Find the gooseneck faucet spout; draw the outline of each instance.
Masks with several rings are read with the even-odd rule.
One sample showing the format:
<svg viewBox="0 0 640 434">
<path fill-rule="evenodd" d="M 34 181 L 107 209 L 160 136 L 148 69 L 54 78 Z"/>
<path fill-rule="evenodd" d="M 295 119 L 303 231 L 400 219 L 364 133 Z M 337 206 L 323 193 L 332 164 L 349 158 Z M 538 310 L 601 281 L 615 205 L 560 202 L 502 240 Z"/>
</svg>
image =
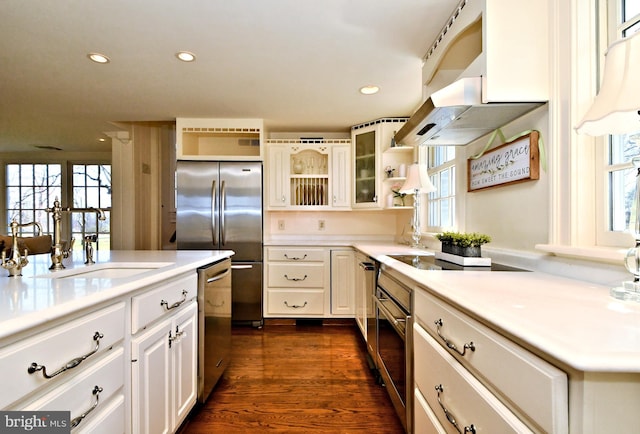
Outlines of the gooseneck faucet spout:
<svg viewBox="0 0 640 434">
<path fill-rule="evenodd" d="M 53 244 L 51 254 L 52 263 L 49 270 L 60 270 L 65 268 L 62 262 L 63 259 L 68 257 L 73 245 L 74 240 L 72 239 L 68 249 L 65 249 L 61 240 L 61 227 L 62 213 L 74 212 L 89 213 L 96 213 L 98 220 L 102 221 L 106 220 L 106 218 L 104 210 L 100 208 L 73 208 L 69 207 L 65 208 L 61 206 L 60 202 L 57 197 L 54 201 L 54 206 L 51 208 L 47 208 L 46 211 L 52 214 L 53 224 Z"/>
</svg>

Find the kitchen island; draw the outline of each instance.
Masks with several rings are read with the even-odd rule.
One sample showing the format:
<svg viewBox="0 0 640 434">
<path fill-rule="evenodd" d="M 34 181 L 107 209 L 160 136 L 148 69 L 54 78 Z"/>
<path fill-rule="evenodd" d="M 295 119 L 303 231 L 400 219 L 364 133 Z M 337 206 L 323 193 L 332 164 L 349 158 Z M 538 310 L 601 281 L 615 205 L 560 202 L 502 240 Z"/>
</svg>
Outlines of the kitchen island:
<svg viewBox="0 0 640 434">
<path fill-rule="evenodd" d="M 232 251 L 102 251 L 97 253 L 95 264 L 85 265 L 82 257 L 64 260 L 65 270 L 49 272 L 50 259 L 48 255 L 31 256 L 20 278 L 1 277 L 0 286 L 0 367 L 6 376 L 0 407 L 5 410 L 53 410 L 70 411 L 71 424 L 78 427 L 75 432 L 146 432 L 175 431 L 195 403 L 197 392 L 197 352 L 198 348 L 197 269 L 232 256 Z"/>
<path fill-rule="evenodd" d="M 640 424 L 640 328 L 640 304 L 611 298 L 607 287 L 538 272 L 511 272 L 420 270 L 387 256 L 404 252 L 397 246 L 354 245 L 412 288 L 414 309 L 413 353 L 415 366 L 414 413 L 416 432 L 426 425 L 451 427 L 441 407 L 449 402 L 447 410 L 457 418 L 461 426 L 478 425 L 479 417 L 474 419 L 474 408 L 486 414 L 485 401 L 499 413 L 511 413 L 516 422 L 510 429 L 569 433 L 634 432 Z M 451 398 L 454 391 L 478 390 L 478 398 Z M 432 372 L 440 372 L 451 385 L 438 390 Z M 464 352 L 460 349 L 472 341 L 476 350 Z"/>
</svg>

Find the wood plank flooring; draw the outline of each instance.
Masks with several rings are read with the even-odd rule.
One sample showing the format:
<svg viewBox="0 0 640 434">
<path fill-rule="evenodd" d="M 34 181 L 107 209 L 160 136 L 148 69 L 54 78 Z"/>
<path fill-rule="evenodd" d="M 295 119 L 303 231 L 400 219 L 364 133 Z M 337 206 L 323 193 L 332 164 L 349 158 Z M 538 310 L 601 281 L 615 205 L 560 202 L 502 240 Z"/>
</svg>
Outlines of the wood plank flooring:
<svg viewBox="0 0 640 434">
<path fill-rule="evenodd" d="M 228 433 L 356 433 L 400 434 L 404 431 L 384 388 L 376 383 L 366 359 L 364 345 L 355 324 L 341 325 L 272 325 L 267 322 L 262 330 L 245 327 L 234 327 L 232 339 L 232 361 L 206 404 L 196 409 L 181 429 L 181 434 Z"/>
</svg>

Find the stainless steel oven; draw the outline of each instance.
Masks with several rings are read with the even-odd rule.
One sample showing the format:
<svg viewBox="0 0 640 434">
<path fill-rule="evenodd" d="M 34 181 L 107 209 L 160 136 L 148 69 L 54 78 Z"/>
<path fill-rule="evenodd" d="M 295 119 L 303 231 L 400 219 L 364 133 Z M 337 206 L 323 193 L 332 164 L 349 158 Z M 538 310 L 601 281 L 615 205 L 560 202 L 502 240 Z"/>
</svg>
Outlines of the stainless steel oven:
<svg viewBox="0 0 640 434">
<path fill-rule="evenodd" d="M 374 297 L 377 334 L 377 364 L 382 379 L 390 396 L 392 402 L 407 432 L 411 432 L 412 390 L 412 344 L 411 289 L 395 278 L 382 265 L 379 272 L 376 291 Z"/>
</svg>

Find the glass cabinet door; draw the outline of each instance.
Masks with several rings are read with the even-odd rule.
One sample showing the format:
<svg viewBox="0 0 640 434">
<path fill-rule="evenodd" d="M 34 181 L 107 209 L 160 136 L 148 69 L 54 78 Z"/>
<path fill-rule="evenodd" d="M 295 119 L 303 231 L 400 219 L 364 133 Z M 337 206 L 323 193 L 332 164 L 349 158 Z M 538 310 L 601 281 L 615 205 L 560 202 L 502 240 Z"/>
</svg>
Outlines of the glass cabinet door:
<svg viewBox="0 0 640 434">
<path fill-rule="evenodd" d="M 355 134 L 355 141 L 354 145 L 355 149 L 355 179 L 354 200 L 355 204 L 374 204 L 376 201 L 376 179 L 377 175 L 376 166 L 376 130 Z"/>
</svg>

